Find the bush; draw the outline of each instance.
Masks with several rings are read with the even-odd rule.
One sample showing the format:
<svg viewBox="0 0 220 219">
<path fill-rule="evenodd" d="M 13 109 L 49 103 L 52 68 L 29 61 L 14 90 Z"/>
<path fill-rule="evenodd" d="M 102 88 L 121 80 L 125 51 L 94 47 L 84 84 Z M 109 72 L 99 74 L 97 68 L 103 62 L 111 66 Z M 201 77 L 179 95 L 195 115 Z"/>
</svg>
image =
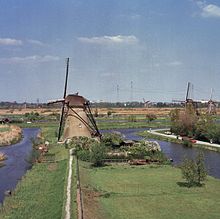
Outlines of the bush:
<svg viewBox="0 0 220 219">
<path fill-rule="evenodd" d="M 204 164 L 204 157 L 203 153 L 200 152 L 197 156 L 196 159 L 195 163 L 196 161 L 197 180 L 198 184 L 202 184 L 200 183 L 205 180 L 207 176 L 207 172 Z"/>
<path fill-rule="evenodd" d="M 70 141 L 65 143 L 65 147 L 70 149 L 71 148 L 75 148 L 77 150 L 86 149 L 90 149 L 92 145 L 97 143 L 97 140 L 90 138 L 82 136 L 78 136 L 80 137 L 73 137 Z"/>
<path fill-rule="evenodd" d="M 103 144 L 96 143 L 98 144 L 94 144 L 91 149 L 90 154 L 90 160 L 93 165 L 93 166 L 98 167 L 103 166 L 104 164 L 103 158 L 104 160 L 106 156 L 106 152 L 105 147 Z"/>
<path fill-rule="evenodd" d="M 195 184 L 196 180 L 196 167 L 194 161 L 189 159 L 184 159 L 184 160 L 181 166 L 182 176 L 187 182 L 189 186 L 191 186 Z"/>
<path fill-rule="evenodd" d="M 192 142 L 189 140 L 183 140 L 183 145 L 187 147 L 192 147 Z"/>
<path fill-rule="evenodd" d="M 90 151 L 88 150 L 81 150 L 76 153 L 77 156 L 80 160 L 89 162 L 90 160 Z"/>
<path fill-rule="evenodd" d="M 135 145 L 131 147 L 130 146 L 129 150 L 131 158 L 138 159 L 144 159 L 145 156 L 150 156 L 151 154 L 150 150 L 149 152 L 148 150 L 145 146 L 141 145 Z"/>
<path fill-rule="evenodd" d="M 204 163 L 204 156 L 201 152 L 196 156 L 195 160 L 185 158 L 180 168 L 181 168 L 183 178 L 187 181 L 189 187 L 196 185 L 201 185 L 202 182 L 206 179 L 207 173 Z"/>
<path fill-rule="evenodd" d="M 38 112 L 35 112 L 34 114 L 33 110 L 31 113 L 25 113 L 25 118 L 26 116 L 27 120 L 31 121 L 35 121 L 41 119 L 41 118 Z"/>
<path fill-rule="evenodd" d="M 113 133 L 107 133 L 103 134 L 102 138 L 101 140 L 104 145 L 105 143 L 105 146 L 111 147 L 120 146 L 124 140 L 123 135 L 122 137 L 121 133 L 115 132 L 111 132 Z"/>
</svg>

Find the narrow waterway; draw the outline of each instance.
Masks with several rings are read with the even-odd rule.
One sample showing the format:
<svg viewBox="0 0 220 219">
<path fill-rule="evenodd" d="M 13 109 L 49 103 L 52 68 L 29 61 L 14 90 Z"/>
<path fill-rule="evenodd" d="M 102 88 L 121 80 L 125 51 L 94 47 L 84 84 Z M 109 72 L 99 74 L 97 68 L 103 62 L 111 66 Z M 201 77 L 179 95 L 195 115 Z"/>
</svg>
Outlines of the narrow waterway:
<svg viewBox="0 0 220 219">
<path fill-rule="evenodd" d="M 9 146 L 0 147 L 0 152 L 6 154 L 7 158 L 8 159 L 4 161 L 5 166 L 1 167 L 0 170 L 0 203 L 2 203 L 4 199 L 6 189 L 7 190 L 13 190 L 16 186 L 18 182 L 26 172 L 27 170 L 31 168 L 31 164 L 27 161 L 31 153 L 32 149 L 32 144 L 31 139 L 35 138 L 39 132 L 39 128 L 26 128 L 24 129 L 23 130 L 23 137 L 22 141 L 16 144 Z"/>
<path fill-rule="evenodd" d="M 205 163 L 205 165 L 208 171 L 208 174 L 216 178 L 220 178 L 220 153 L 204 149 L 194 148 L 190 148 L 186 147 L 183 145 L 164 141 L 156 140 L 160 145 L 163 152 L 165 153 L 168 158 L 172 158 L 173 160 L 173 164 L 176 165 L 180 164 L 183 161 L 184 157 L 190 158 L 194 158 L 199 151 L 200 149 L 204 153 Z M 144 138 L 136 134 L 141 131 L 148 130 L 145 128 L 138 128 L 136 129 L 114 129 L 115 132 L 116 131 L 120 132 L 124 135 L 126 139 L 135 140 L 140 140 Z M 103 130 L 103 134 L 105 132 L 113 131 L 113 130 Z M 153 140 L 155 139 L 150 139 Z"/>
</svg>

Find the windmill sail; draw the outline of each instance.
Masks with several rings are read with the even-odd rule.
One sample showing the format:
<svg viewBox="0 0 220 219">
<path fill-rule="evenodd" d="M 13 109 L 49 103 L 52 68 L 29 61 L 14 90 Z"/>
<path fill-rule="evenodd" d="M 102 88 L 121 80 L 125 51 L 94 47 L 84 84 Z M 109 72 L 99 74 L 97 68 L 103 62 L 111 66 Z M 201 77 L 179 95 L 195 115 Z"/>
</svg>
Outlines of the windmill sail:
<svg viewBox="0 0 220 219">
<path fill-rule="evenodd" d="M 60 140 L 62 129 L 63 120 L 64 116 L 65 102 L 64 100 L 63 102 L 61 114 L 59 127 L 58 136 L 58 141 Z M 67 86 L 68 79 L 69 67 L 69 58 L 67 58 L 66 74 L 65 80 L 64 91 L 63 99 L 65 100 L 66 96 Z"/>
<path fill-rule="evenodd" d="M 99 131 L 94 118 L 91 111 L 89 101 L 82 96 L 79 96 L 78 93 L 74 94 L 71 94 L 67 95 L 67 84 L 68 80 L 69 64 L 69 57 L 67 60 L 66 72 L 63 99 L 56 100 L 54 101 L 50 101 L 49 104 L 58 103 L 62 103 L 62 107 L 59 126 L 58 137 L 58 141 L 60 140 L 62 135 L 62 139 L 63 140 L 69 139 L 75 136 L 77 136 L 96 137 L 94 136 L 100 137 L 101 135 Z M 63 130 L 63 134 L 62 134 L 62 130 Z M 64 123 L 64 128 L 63 126 Z"/>
</svg>

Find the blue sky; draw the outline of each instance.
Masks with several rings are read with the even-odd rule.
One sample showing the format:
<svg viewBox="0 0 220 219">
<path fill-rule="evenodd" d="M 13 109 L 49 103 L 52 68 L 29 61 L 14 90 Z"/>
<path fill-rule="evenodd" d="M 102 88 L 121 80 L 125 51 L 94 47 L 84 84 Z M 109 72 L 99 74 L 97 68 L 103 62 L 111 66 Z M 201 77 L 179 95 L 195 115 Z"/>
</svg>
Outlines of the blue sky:
<svg viewBox="0 0 220 219">
<path fill-rule="evenodd" d="M 78 92 L 91 100 L 118 101 L 126 101 L 135 100 L 140 101 L 144 98 L 153 101 L 167 101 L 184 98 L 188 80 L 194 84 L 194 98 L 199 99 L 209 99 L 211 87 L 214 89 L 214 98 L 220 100 L 220 90 L 219 86 L 220 72 L 220 0 L 201 1 L 191 0 L 110 0 L 27 0 L 0 0 L 0 101 L 36 102 L 37 98 L 42 102 L 52 99 L 62 97 L 63 91 L 65 68 L 65 58 L 70 56 L 70 73 L 68 89 L 69 93 Z M 131 80 L 133 84 L 133 92 L 131 96 Z M 117 84 L 120 88 L 117 95 Z"/>
</svg>

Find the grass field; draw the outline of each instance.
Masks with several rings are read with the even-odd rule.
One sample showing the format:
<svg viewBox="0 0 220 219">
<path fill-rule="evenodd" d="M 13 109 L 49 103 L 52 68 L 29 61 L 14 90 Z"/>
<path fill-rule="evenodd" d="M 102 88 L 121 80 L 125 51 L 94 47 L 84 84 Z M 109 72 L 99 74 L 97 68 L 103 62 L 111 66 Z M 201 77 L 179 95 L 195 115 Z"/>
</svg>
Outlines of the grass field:
<svg viewBox="0 0 220 219">
<path fill-rule="evenodd" d="M 66 187 L 68 155 L 68 151 L 62 146 L 56 144 L 55 131 L 57 126 L 50 124 L 43 124 L 42 131 L 44 138 L 50 142 L 49 151 L 51 153 L 55 153 L 57 162 L 55 163 L 40 163 L 34 164 L 33 168 L 24 176 L 22 180 L 17 186 L 12 196 L 5 199 L 4 204 L 0 209 L 0 218 L 3 219 L 9 218 L 12 219 L 31 219 L 29 218 L 38 219 L 61 219 L 64 215 L 64 207 L 66 196 Z M 72 213 L 76 215 L 74 204 Z"/>
<path fill-rule="evenodd" d="M 118 121 L 114 118 L 110 118 L 110 119 L 107 118 L 97 119 L 97 124 L 99 129 L 109 129 L 128 128 L 159 128 L 170 127 L 170 122 L 168 118 L 159 118 L 153 121 L 149 122 L 147 122 L 147 120 L 139 116 L 137 119 L 137 121 L 133 121 L 133 122 L 127 120 L 127 118 L 123 116 L 119 116 L 116 118 L 120 121 Z"/>
<path fill-rule="evenodd" d="M 20 127 L 13 125 L 0 125 L 0 146 L 2 146 L 14 144 L 20 141 L 22 137 L 22 131 Z"/>
<path fill-rule="evenodd" d="M 220 181 L 209 176 L 203 187 L 186 188 L 183 179 L 182 181 L 180 170 L 169 166 L 130 166 L 126 164 L 122 165 L 115 165 L 98 168 L 91 168 L 89 163 L 84 162 L 80 162 L 80 172 L 82 187 L 85 219 L 125 219 L 166 218 L 191 218 L 220 218 Z M 31 218 L 36 219 L 55 219 L 64 217 L 64 207 L 66 199 L 66 184 L 68 168 L 68 151 L 62 146 L 57 144 L 56 133 L 59 122 L 47 123 L 39 123 L 24 124 L 18 124 L 24 127 L 40 127 L 45 140 L 50 141 L 49 153 L 55 153 L 57 162 L 53 163 L 35 164 L 31 170 L 24 176 L 11 197 L 6 198 L 3 207 L 0 207 L 0 219 L 27 219 Z M 116 122 L 100 122 L 99 127 L 104 129 L 113 128 L 141 127 L 144 122 L 127 122 L 125 117 L 125 121 L 120 123 Z M 76 219 L 76 183 L 75 162 L 74 160 L 73 169 L 72 203 L 71 207 L 72 219 Z M 161 118 L 152 122 L 146 123 L 144 127 L 154 127 L 168 125 L 169 121 Z M 144 117 L 139 115 L 138 120 L 144 119 Z"/>
<path fill-rule="evenodd" d="M 220 218 L 220 213 L 219 209 L 220 201 L 220 181 L 209 176 L 203 187 L 195 187 L 191 188 L 185 187 L 184 181 L 182 180 L 180 170 L 169 166 L 158 167 L 148 166 L 141 166 L 131 167 L 127 165 L 117 165 L 100 168 L 89 168 L 89 164 L 81 161 L 81 173 L 84 190 L 90 191 L 91 201 L 84 207 L 94 208 L 95 206 L 97 210 L 94 214 L 102 215 L 101 218 L 110 219 L 120 219 L 124 218 L 129 219 L 140 219 L 153 218 L 158 219 L 175 218 L 184 218 L 188 219 L 195 218 L 205 218 L 203 219 L 212 218 Z"/>
<path fill-rule="evenodd" d="M 25 177 L 22 181 L 16 188 L 15 193 L 12 197 L 6 198 L 3 208 L 1 208 L 1 214 L 0 218 L 21 219 L 27 219 L 32 218 L 36 219 L 51 218 L 61 218 L 62 214 L 63 205 L 64 197 L 64 189 L 65 177 L 67 161 L 65 160 L 55 164 L 43 164 L 35 165 L 32 170 L 27 173 Z"/>
</svg>

